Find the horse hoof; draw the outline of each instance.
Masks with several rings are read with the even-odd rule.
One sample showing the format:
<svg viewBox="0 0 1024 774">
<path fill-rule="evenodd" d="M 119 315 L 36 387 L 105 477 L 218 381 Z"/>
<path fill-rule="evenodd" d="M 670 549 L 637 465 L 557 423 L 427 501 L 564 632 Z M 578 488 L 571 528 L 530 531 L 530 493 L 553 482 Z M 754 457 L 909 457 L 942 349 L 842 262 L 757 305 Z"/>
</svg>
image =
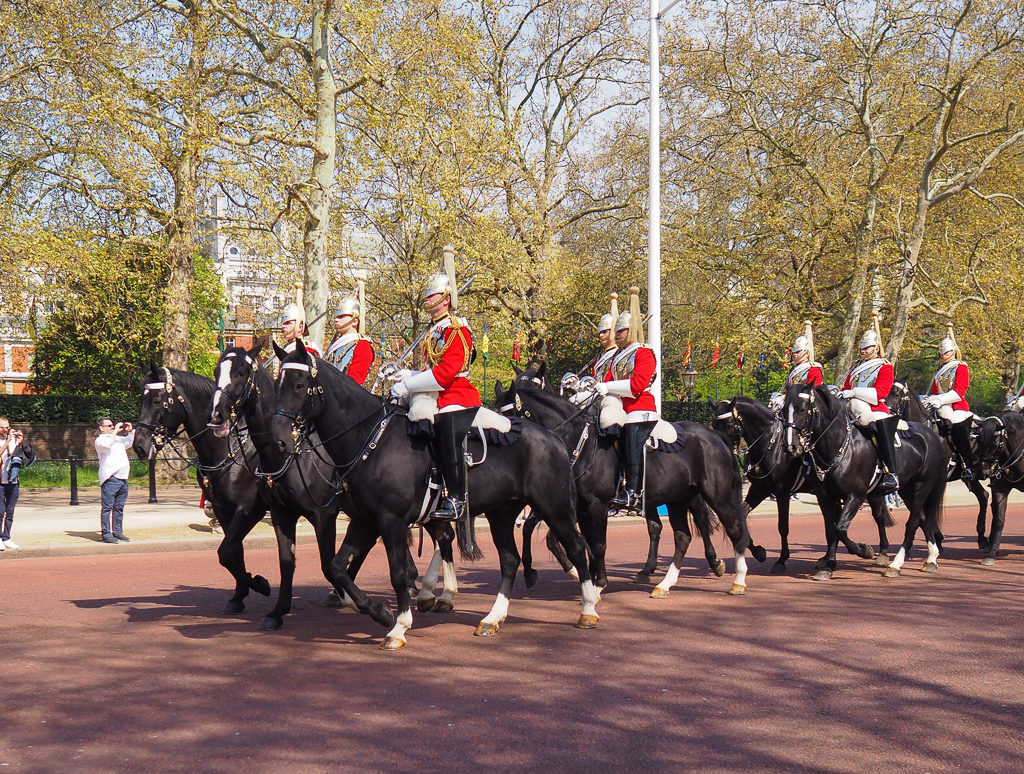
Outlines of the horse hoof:
<svg viewBox="0 0 1024 774">
<path fill-rule="evenodd" d="M 887 567 L 883 573 L 883 577 L 888 578 L 895 578 L 900 576 L 900 569 L 895 567 Z"/>
<path fill-rule="evenodd" d="M 887 553 L 880 553 L 875 556 L 874 561 L 876 566 L 883 567 L 887 567 L 890 562 L 890 558 Z"/>
<path fill-rule="evenodd" d="M 752 555 L 754 559 L 760 563 L 764 561 L 766 557 L 766 552 L 763 546 L 757 545 L 756 544 L 751 546 L 750 550 Z"/>
<path fill-rule="evenodd" d="M 655 587 L 650 593 L 649 597 L 653 599 L 664 599 L 669 596 L 669 592 L 667 589 L 660 587 Z"/>
<path fill-rule="evenodd" d="M 937 572 L 938 568 L 936 563 L 932 562 L 926 562 L 921 568 L 921 572 L 933 573 Z"/>
<path fill-rule="evenodd" d="M 737 583 L 733 583 L 727 593 L 733 596 L 741 596 L 746 594 L 746 586 L 742 584 Z"/>
<path fill-rule="evenodd" d="M 831 580 L 833 576 L 833 572 L 827 568 L 823 568 L 818 570 L 812 577 L 813 580 L 820 581 L 826 581 Z"/>
<path fill-rule="evenodd" d="M 379 647 L 380 650 L 398 650 L 404 648 L 406 645 L 406 640 L 389 635 L 380 642 Z"/>
<path fill-rule="evenodd" d="M 716 577 L 721 577 L 725 574 L 726 568 L 725 562 L 719 558 L 711 568 Z"/>
<path fill-rule="evenodd" d="M 431 610 L 435 613 L 447 613 L 452 612 L 454 608 L 451 602 L 439 598 L 435 600 Z"/>
<path fill-rule="evenodd" d="M 275 616 L 268 616 L 264 620 L 262 624 L 262 629 L 265 631 L 275 631 L 279 629 L 283 626 L 283 617 Z"/>
<path fill-rule="evenodd" d="M 394 627 L 395 621 L 395 616 L 390 607 L 382 602 L 371 606 L 370 613 L 372 619 L 378 623 L 388 628 Z"/>
<path fill-rule="evenodd" d="M 271 592 L 271 588 L 269 582 L 265 577 L 258 575 L 252 577 L 250 584 L 250 588 L 254 591 L 264 596 L 269 596 Z"/>
<path fill-rule="evenodd" d="M 476 628 L 474 632 L 474 636 L 488 637 L 497 635 L 499 628 L 499 624 L 491 622 L 481 622 Z"/>
<path fill-rule="evenodd" d="M 245 606 L 243 602 L 230 601 L 223 610 L 223 614 L 228 615 L 237 615 L 245 610 Z"/>
<path fill-rule="evenodd" d="M 986 551 L 988 548 L 988 542 L 987 538 L 983 538 L 979 537 L 978 542 L 978 548 L 983 551 Z"/>
<path fill-rule="evenodd" d="M 324 607 L 331 608 L 338 608 L 343 607 L 344 603 L 341 597 L 335 589 L 330 589 L 322 604 Z"/>
<path fill-rule="evenodd" d="M 860 544 L 860 549 L 858 554 L 861 558 L 870 560 L 874 558 L 875 554 L 873 549 L 870 545 L 866 544 Z"/>
<path fill-rule="evenodd" d="M 995 565 L 995 558 L 986 556 L 981 560 L 980 565 L 988 567 Z"/>
<path fill-rule="evenodd" d="M 597 615 L 581 614 L 575 625 L 576 628 L 581 629 L 593 629 L 597 627 L 599 619 Z"/>
<path fill-rule="evenodd" d="M 634 583 L 642 584 L 646 584 L 650 583 L 651 578 L 649 573 L 641 571 L 636 574 L 633 580 Z"/>
<path fill-rule="evenodd" d="M 417 611 L 425 613 L 433 610 L 437 601 L 433 596 L 416 599 L 416 603 Z"/>
<path fill-rule="evenodd" d="M 770 567 L 770 574 L 780 575 L 785 573 L 786 565 L 784 561 L 778 560 Z"/>
<path fill-rule="evenodd" d="M 538 574 L 536 570 L 531 570 L 524 572 L 524 578 L 525 584 L 528 589 L 534 587 L 536 583 L 538 578 Z"/>
</svg>

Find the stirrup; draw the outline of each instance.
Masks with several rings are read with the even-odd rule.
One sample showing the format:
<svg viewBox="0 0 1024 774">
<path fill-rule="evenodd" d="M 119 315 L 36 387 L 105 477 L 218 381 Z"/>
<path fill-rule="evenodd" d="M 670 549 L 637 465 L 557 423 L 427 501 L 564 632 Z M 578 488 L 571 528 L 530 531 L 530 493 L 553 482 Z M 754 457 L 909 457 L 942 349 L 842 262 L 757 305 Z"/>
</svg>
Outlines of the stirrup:
<svg viewBox="0 0 1024 774">
<path fill-rule="evenodd" d="M 437 507 L 429 514 L 428 518 L 433 520 L 453 522 L 459 521 L 464 517 L 466 509 L 465 501 L 461 503 L 453 497 L 445 497 L 439 502 Z"/>
<path fill-rule="evenodd" d="M 961 475 L 961 479 L 965 482 L 971 482 L 975 480 L 975 475 L 972 468 L 965 466 L 963 470 Z"/>
<path fill-rule="evenodd" d="M 887 494 L 897 493 L 899 487 L 898 477 L 889 471 L 883 474 L 878 486 L 880 492 Z"/>
</svg>

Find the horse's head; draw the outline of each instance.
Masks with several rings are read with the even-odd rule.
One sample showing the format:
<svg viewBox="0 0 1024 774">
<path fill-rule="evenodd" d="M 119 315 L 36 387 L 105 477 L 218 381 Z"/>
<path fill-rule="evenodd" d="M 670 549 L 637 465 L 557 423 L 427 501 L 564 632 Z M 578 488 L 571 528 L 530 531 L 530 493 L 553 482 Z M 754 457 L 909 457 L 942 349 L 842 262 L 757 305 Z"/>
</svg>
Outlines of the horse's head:
<svg viewBox="0 0 1024 774">
<path fill-rule="evenodd" d="M 549 382 L 547 378 L 547 372 L 548 364 L 545 359 L 534 357 L 527 365 L 526 369 L 520 369 L 514 362 L 512 366 L 517 375 L 515 381 L 532 383 L 540 387 L 547 389 L 549 388 Z"/>
<path fill-rule="evenodd" d="M 289 449 L 289 441 L 293 448 L 309 429 L 308 424 L 319 415 L 322 409 L 324 388 L 319 380 L 320 363 L 304 346 L 298 339 L 292 352 L 287 352 L 274 343 L 274 350 L 280 362 L 280 371 L 276 388 L 276 406 L 271 425 L 271 436 L 283 453 Z"/>
<path fill-rule="evenodd" d="M 258 356 L 262 348 L 262 343 L 258 343 L 251 351 L 239 346 L 226 351 L 219 360 L 215 369 L 215 379 L 217 386 L 213 396 L 211 414 L 209 424 L 217 437 L 225 437 L 230 431 L 231 423 L 235 422 L 241 410 L 258 400 L 259 391 L 255 383 L 255 374 L 258 367 Z"/>
<path fill-rule="evenodd" d="M 976 472 L 980 478 L 989 478 L 997 475 L 1008 461 L 1011 451 L 1011 446 L 1024 443 L 1024 418 L 1014 412 L 1005 411 L 996 416 L 987 418 L 980 422 L 977 434 Z"/>
<path fill-rule="evenodd" d="M 551 429 L 580 413 L 576 406 L 566 399 L 533 381 L 517 378 L 510 383 L 507 390 L 502 391 L 497 404 L 499 411 L 506 414 L 513 414 L 538 423 Z"/>
<path fill-rule="evenodd" d="M 736 404 L 737 398 L 733 398 L 721 401 L 714 405 L 714 418 L 712 422 L 712 428 L 725 436 L 734 450 L 738 449 L 742 438 L 743 427 L 741 418 Z"/>
<path fill-rule="evenodd" d="M 837 400 L 826 388 L 814 387 L 805 384 L 792 386 L 787 392 L 781 413 L 785 428 L 785 444 L 787 452 L 792 455 L 800 454 L 809 446 L 811 438 L 842 409 Z"/>
<path fill-rule="evenodd" d="M 893 384 L 884 402 L 892 413 L 906 419 L 907 411 L 910 399 L 910 390 L 904 381 L 896 380 Z"/>
<path fill-rule="evenodd" d="M 169 437 L 175 435 L 185 422 L 188 414 L 185 400 L 177 386 L 172 371 L 166 368 L 159 368 L 150 362 L 148 368 L 144 373 L 142 388 L 143 392 L 139 418 L 137 422 L 133 449 L 140 458 L 147 458 L 153 449 L 158 450 L 163 447 Z"/>
</svg>

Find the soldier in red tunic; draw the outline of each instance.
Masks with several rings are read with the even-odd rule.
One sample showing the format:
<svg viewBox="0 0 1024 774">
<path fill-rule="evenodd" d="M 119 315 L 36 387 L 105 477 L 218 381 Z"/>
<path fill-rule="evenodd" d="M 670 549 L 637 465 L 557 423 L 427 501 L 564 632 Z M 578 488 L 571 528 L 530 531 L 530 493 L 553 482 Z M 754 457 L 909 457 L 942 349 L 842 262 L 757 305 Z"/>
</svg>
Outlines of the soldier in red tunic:
<svg viewBox="0 0 1024 774">
<path fill-rule="evenodd" d="M 611 504 L 621 509 L 638 512 L 641 506 L 644 465 L 644 447 L 649 436 L 660 417 L 654 397 L 649 388 L 654 382 L 657 366 L 653 350 L 643 344 L 642 318 L 639 308 L 638 287 L 631 288 L 630 311 L 620 315 L 616 323 L 616 341 L 619 348 L 603 381 L 594 387 L 600 394 L 620 397 L 626 415 L 617 446 L 624 469 L 626 484 L 624 492 L 618 492 Z"/>
<path fill-rule="evenodd" d="M 363 333 L 362 306 L 358 298 L 349 296 L 341 300 L 334 316 L 334 325 L 337 336 L 328 348 L 324 356 L 324 360 L 348 375 L 360 384 L 364 384 L 374 360 L 375 354 L 371 342 Z"/>
<path fill-rule="evenodd" d="M 813 339 L 811 323 L 808 319 L 805 323 L 804 333 L 796 338 L 791 353 L 792 366 L 780 391 L 773 393 L 769 401 L 769 406 L 777 413 L 781 410 L 786 394 L 791 387 L 797 384 L 804 384 L 814 387 L 823 384 L 823 366 L 814 359 Z"/>
<path fill-rule="evenodd" d="M 873 438 L 883 473 L 878 490 L 887 494 L 898 491 L 899 483 L 896 475 L 894 438 L 900 417 L 891 415 L 884 401 L 892 387 L 894 379 L 893 366 L 882 357 L 877 318 L 875 314 L 872 327 L 865 332 L 860 343 L 861 362 L 852 365 L 843 384 L 842 397 L 849 400 L 848 407 L 855 423 L 867 429 Z"/>
<path fill-rule="evenodd" d="M 923 403 L 935 410 L 937 415 L 951 423 L 950 440 L 963 465 L 962 480 L 969 481 L 974 478 L 972 463 L 973 458 L 970 435 L 972 424 L 973 414 L 965 397 L 969 384 L 969 369 L 953 336 L 951 324 L 944 339 L 940 342 L 939 353 L 942 364 L 935 373 L 927 396 L 922 396 Z"/>
<path fill-rule="evenodd" d="M 478 391 L 468 378 L 473 352 L 472 333 L 466 320 L 455 315 L 457 301 L 453 267 L 454 251 L 445 247 L 447 271 L 436 274 L 427 285 L 421 297 L 424 310 L 432 316 L 432 326 L 426 336 L 423 353 L 427 370 L 410 372 L 392 387 L 392 395 L 399 399 L 411 393 L 429 392 L 437 393 L 437 413 L 434 418 L 434 438 L 431 449 L 444 483 L 443 496 L 429 518 L 451 521 L 463 519 L 468 509 L 466 437 L 482 401 Z"/>
</svg>

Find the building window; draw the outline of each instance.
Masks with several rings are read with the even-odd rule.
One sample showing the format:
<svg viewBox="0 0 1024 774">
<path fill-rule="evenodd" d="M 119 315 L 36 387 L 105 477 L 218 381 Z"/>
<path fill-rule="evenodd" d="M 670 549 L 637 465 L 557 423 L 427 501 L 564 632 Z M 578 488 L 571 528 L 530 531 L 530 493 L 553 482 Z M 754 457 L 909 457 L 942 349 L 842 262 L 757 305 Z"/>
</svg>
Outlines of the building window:
<svg viewBox="0 0 1024 774">
<path fill-rule="evenodd" d="M 233 246 L 229 249 L 229 253 L 232 255 L 238 255 L 239 251 L 237 247 Z"/>
<path fill-rule="evenodd" d="M 224 339 L 224 346 L 225 350 L 230 349 L 235 347 L 235 336 L 226 336 Z"/>
</svg>

